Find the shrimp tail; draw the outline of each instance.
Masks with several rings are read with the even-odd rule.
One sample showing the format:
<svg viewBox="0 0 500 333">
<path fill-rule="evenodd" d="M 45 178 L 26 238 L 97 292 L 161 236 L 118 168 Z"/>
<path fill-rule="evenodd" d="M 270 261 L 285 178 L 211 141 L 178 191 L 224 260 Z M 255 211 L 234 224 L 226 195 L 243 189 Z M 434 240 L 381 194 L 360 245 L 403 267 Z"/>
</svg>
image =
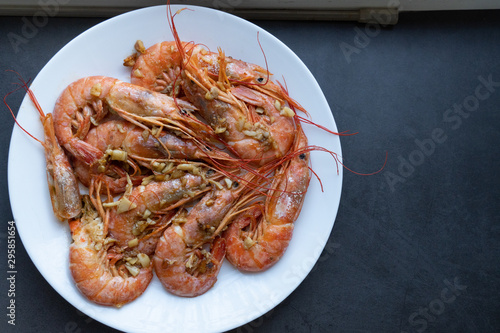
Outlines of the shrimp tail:
<svg viewBox="0 0 500 333">
<path fill-rule="evenodd" d="M 68 144 L 73 152 L 74 157 L 88 165 L 92 165 L 101 158 L 105 155 L 100 151 L 94 147 L 87 143 L 81 140 L 73 139 Z"/>
</svg>

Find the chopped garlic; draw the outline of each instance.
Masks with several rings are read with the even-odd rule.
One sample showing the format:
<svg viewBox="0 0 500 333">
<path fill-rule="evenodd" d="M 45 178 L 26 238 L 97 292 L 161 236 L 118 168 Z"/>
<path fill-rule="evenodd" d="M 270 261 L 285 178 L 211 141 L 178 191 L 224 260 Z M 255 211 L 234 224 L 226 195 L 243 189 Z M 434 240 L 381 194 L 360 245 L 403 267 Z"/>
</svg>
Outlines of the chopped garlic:
<svg viewBox="0 0 500 333">
<path fill-rule="evenodd" d="M 130 257 L 125 259 L 129 264 L 134 265 L 137 263 L 138 259 L 137 257 L 131 258 Z"/>
<path fill-rule="evenodd" d="M 161 172 L 165 174 L 166 173 L 170 172 L 173 168 L 174 167 L 174 163 L 172 162 L 170 162 L 170 163 L 165 166 L 165 167 Z"/>
<path fill-rule="evenodd" d="M 196 257 L 194 253 L 192 253 L 189 258 L 185 265 L 187 269 L 188 268 L 192 268 L 194 267 L 196 262 L 198 258 Z"/>
<path fill-rule="evenodd" d="M 129 211 L 136 208 L 137 206 L 136 204 L 132 202 L 126 197 L 122 197 L 118 202 L 117 212 L 118 214 Z"/>
<path fill-rule="evenodd" d="M 144 130 L 141 135 L 145 142 L 146 141 L 147 141 L 149 137 L 149 132 L 148 130 Z"/>
<path fill-rule="evenodd" d="M 114 150 L 109 149 L 107 151 L 106 149 L 106 154 L 108 154 L 110 156 L 111 160 L 123 161 L 127 161 L 127 152 L 123 151 L 124 150 L 112 149 Z"/>
<path fill-rule="evenodd" d="M 140 53 L 145 53 L 146 49 L 142 41 L 143 40 L 137 40 L 134 46 L 135 50 L 139 52 Z"/>
<path fill-rule="evenodd" d="M 134 76 L 138 78 L 143 78 L 144 76 L 140 70 L 139 69 L 135 69 L 133 72 Z"/>
<path fill-rule="evenodd" d="M 91 88 L 90 93 L 91 95 L 96 97 L 100 97 L 102 91 L 102 87 L 100 83 L 95 83 Z"/>
<path fill-rule="evenodd" d="M 123 134 L 124 133 L 127 131 L 124 129 L 122 124 L 120 123 L 118 123 L 117 126 L 119 132 Z"/>
<path fill-rule="evenodd" d="M 292 117 L 295 116 L 295 112 L 291 109 L 289 107 L 285 106 L 280 112 L 280 115 L 288 117 Z"/>
<path fill-rule="evenodd" d="M 184 237 L 184 233 L 181 227 L 177 225 L 174 225 L 173 228 L 174 228 L 174 232 L 180 237 L 182 238 Z"/>
<path fill-rule="evenodd" d="M 256 131 L 244 130 L 243 133 L 244 134 L 247 136 L 251 137 L 255 137 L 257 134 L 257 132 Z"/>
<path fill-rule="evenodd" d="M 143 253 L 139 253 L 137 256 L 137 258 L 142 267 L 145 268 L 149 267 L 150 263 L 150 259 L 149 256 Z"/>
<path fill-rule="evenodd" d="M 249 237 L 247 236 L 244 241 L 244 248 L 248 250 L 249 249 L 253 246 L 256 242 Z"/>
<path fill-rule="evenodd" d="M 131 275 L 135 277 L 136 276 L 140 273 L 140 269 L 138 267 L 129 265 L 130 264 L 125 264 L 125 266 Z"/>
<path fill-rule="evenodd" d="M 221 189 L 222 191 L 223 187 L 219 182 L 214 181 L 210 179 L 208 181 L 212 184 L 216 186 L 220 191 Z"/>
<path fill-rule="evenodd" d="M 196 169 L 198 169 L 195 165 L 186 163 L 184 164 L 179 164 L 177 167 L 177 169 L 190 172 L 191 174 Z"/>
<path fill-rule="evenodd" d="M 133 247 L 137 246 L 138 244 L 138 240 L 139 239 L 135 238 L 133 239 L 128 242 L 128 246 L 132 248 Z"/>
<path fill-rule="evenodd" d="M 95 119 L 92 115 L 90 118 L 91 123 L 95 126 L 98 126 L 99 124 L 100 123 L 96 120 Z"/>
<path fill-rule="evenodd" d="M 155 177 L 156 176 L 153 175 L 143 178 L 141 185 L 145 186 L 149 184 Z"/>
<path fill-rule="evenodd" d="M 151 167 L 152 167 L 154 171 L 161 172 L 166 166 L 166 164 L 162 162 L 159 162 L 155 161 L 151 163 Z"/>
<path fill-rule="evenodd" d="M 210 100 L 209 101 L 214 99 L 213 95 L 209 92 L 211 91 L 207 91 L 204 97 L 205 97 L 206 100 Z"/>
<path fill-rule="evenodd" d="M 154 126 L 153 126 L 151 130 L 151 134 L 156 137 L 158 137 L 158 136 L 161 132 L 161 128 Z"/>
<path fill-rule="evenodd" d="M 124 66 L 129 67 L 133 67 L 135 64 L 137 56 L 137 53 L 135 53 L 131 55 L 124 59 L 123 64 Z"/>
<path fill-rule="evenodd" d="M 274 104 L 275 108 L 278 110 L 282 109 L 281 108 L 281 104 L 279 100 L 276 100 Z"/>
</svg>

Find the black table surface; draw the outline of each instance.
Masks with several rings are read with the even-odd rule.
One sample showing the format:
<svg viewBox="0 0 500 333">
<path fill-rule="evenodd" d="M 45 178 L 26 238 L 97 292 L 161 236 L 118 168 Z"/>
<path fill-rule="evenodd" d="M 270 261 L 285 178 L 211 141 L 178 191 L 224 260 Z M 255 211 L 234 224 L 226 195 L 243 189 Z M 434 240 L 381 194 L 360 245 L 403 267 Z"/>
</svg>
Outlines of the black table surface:
<svg viewBox="0 0 500 333">
<path fill-rule="evenodd" d="M 255 23 L 279 38 L 303 60 L 317 80 L 327 99 L 339 129 L 355 131 L 358 135 L 341 138 L 344 162 L 351 170 L 369 172 L 380 168 L 387 151 L 387 164 L 381 173 L 371 176 L 361 176 L 345 170 L 340 208 L 330 238 L 316 266 L 294 292 L 270 312 L 231 332 L 500 332 L 500 96 L 500 11 L 474 11 L 463 12 L 402 13 L 398 24 L 393 27 L 352 23 L 301 21 L 259 21 Z M 9 281 L 7 271 L 7 242 L 8 224 L 13 218 L 8 197 L 7 171 L 8 149 L 14 121 L 2 104 L 0 127 L 0 171 L 0 226 L 0 332 L 117 332 L 82 314 L 55 292 L 39 273 L 23 248 L 21 239 L 17 236 L 16 241 L 15 326 L 8 324 Z M 12 68 L 26 78 L 34 78 L 55 53 L 73 38 L 105 18 L 65 18 L 55 16 L 14 47 L 8 33 L 21 35 L 26 17 L 0 17 L 0 96 L 12 90 L 13 75 L 3 71 Z M 9 103 L 16 111 L 22 99 L 21 93 L 9 97 Z"/>
</svg>

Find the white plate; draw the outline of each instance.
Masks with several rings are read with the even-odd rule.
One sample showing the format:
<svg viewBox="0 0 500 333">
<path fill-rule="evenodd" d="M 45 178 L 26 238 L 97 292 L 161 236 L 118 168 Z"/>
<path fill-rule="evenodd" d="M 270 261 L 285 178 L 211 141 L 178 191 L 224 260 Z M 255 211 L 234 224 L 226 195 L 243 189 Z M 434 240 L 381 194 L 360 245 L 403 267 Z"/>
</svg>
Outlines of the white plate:
<svg viewBox="0 0 500 333">
<path fill-rule="evenodd" d="M 67 225 L 56 220 L 52 212 L 46 181 L 43 147 L 16 127 L 13 132 L 9 155 L 8 175 L 10 199 L 18 230 L 28 254 L 40 272 L 56 291 L 75 307 L 89 316 L 111 327 L 128 332 L 215 332 L 228 330 L 244 324 L 264 314 L 282 301 L 303 281 L 318 259 L 329 237 L 339 205 L 342 182 L 342 168 L 338 174 L 333 158 L 325 153 L 315 152 L 311 154 L 312 167 L 321 179 L 324 189 L 322 193 L 318 180 L 313 178 L 289 248 L 282 259 L 268 271 L 255 274 L 243 274 L 224 262 L 216 285 L 205 294 L 196 298 L 183 298 L 174 296 L 164 291 L 156 276 L 142 297 L 120 309 L 98 306 L 86 300 L 75 287 L 68 268 L 68 251 L 71 238 Z M 51 112 L 57 98 L 68 84 L 82 77 L 93 75 L 111 76 L 129 82 L 129 69 L 122 66 L 123 59 L 132 53 L 135 41 L 140 38 L 146 46 L 172 38 L 168 25 L 165 6 L 156 6 L 127 13 L 101 23 L 78 36 L 57 53 L 39 73 L 31 87 L 45 112 Z M 336 126 L 325 97 L 313 76 L 297 56 L 280 41 L 256 25 L 226 13 L 201 7 L 190 7 L 190 11 L 184 11 L 174 19 L 181 39 L 201 43 L 214 50 L 220 45 L 227 55 L 264 66 L 264 59 L 257 40 L 257 31 L 271 71 L 279 81 L 285 78 L 290 94 L 310 112 L 312 120 L 336 131 Z M 40 138 L 44 136 L 36 110 L 26 96 L 20 108 L 18 120 L 29 132 Z M 304 125 L 310 144 L 322 146 L 341 155 L 340 139 L 310 125 Z M 173 12 L 182 7 L 172 6 Z"/>
</svg>

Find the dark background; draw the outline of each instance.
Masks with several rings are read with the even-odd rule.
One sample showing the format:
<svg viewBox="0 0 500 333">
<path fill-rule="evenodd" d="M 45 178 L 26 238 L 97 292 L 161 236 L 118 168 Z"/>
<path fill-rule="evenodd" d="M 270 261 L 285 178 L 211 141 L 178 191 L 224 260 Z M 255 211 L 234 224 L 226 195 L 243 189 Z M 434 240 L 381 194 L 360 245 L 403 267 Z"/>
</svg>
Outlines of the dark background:
<svg viewBox="0 0 500 333">
<path fill-rule="evenodd" d="M 298 288 L 277 307 L 260 318 L 232 332 L 500 332 L 500 203 L 500 11 L 469 11 L 464 12 L 402 13 L 398 24 L 393 27 L 347 23 L 300 21 L 258 21 L 254 22 L 284 42 L 304 61 L 318 81 L 329 103 L 339 129 L 360 132 L 355 136 L 341 138 L 344 161 L 349 168 L 359 172 L 370 172 L 380 168 L 387 150 L 388 158 L 384 171 L 374 176 L 361 176 L 345 171 L 341 202 L 333 231 L 318 264 Z M 55 292 L 39 273 L 24 250 L 20 238 L 16 238 L 16 327 L 7 324 L 7 222 L 13 219 L 8 198 L 7 175 L 8 149 L 13 122 L 5 106 L 0 106 L 0 198 L 0 332 L 117 332 L 80 313 Z M 3 70 L 14 69 L 27 78 L 33 78 L 59 49 L 83 31 L 104 20 L 100 18 L 70 18 L 52 17 L 16 53 L 7 38 L 9 31 L 21 35 L 22 17 L 0 17 L 0 93 L 2 97 L 12 89 L 13 76 Z M 17 111 L 22 99 L 21 93 L 9 97 L 9 104 Z M 496 83 L 485 86 L 479 77 Z"/>
</svg>

